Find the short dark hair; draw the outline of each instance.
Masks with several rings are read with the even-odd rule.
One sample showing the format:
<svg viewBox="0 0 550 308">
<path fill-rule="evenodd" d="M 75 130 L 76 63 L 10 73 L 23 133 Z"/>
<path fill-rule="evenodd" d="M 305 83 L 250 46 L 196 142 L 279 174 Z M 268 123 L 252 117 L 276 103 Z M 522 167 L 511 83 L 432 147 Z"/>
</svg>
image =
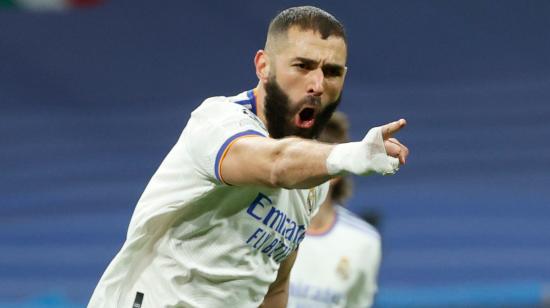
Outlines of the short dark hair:
<svg viewBox="0 0 550 308">
<path fill-rule="evenodd" d="M 344 143 L 349 141 L 349 137 L 348 133 L 349 127 L 349 121 L 344 113 L 336 111 L 332 116 L 321 133 L 318 141 L 334 144 L 337 143 Z M 332 191 L 329 197 L 331 200 L 342 203 L 352 194 L 352 183 L 350 178 L 346 176 L 343 176 L 335 182 L 332 187 Z"/>
<path fill-rule="evenodd" d="M 347 39 L 343 25 L 332 15 L 325 11 L 316 7 L 310 6 L 301 6 L 299 7 L 292 7 L 284 10 L 274 17 L 270 23 L 268 33 L 268 43 L 271 36 L 276 36 L 282 34 L 286 34 L 289 28 L 296 26 L 303 30 L 312 30 L 321 34 L 321 38 L 325 39 L 331 36 L 341 37 L 347 45 Z"/>
</svg>

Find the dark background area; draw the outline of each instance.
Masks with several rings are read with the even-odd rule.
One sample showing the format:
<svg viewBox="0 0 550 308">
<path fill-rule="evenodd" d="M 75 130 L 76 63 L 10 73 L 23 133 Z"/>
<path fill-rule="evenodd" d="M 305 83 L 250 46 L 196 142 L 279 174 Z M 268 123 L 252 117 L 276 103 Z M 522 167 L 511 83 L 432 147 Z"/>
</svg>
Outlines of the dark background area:
<svg viewBox="0 0 550 308">
<path fill-rule="evenodd" d="M 207 96 L 233 95 L 257 85 L 252 59 L 256 51 L 263 47 L 268 21 L 282 8 L 304 4 L 293 1 L 265 2 L 251 1 L 215 2 L 121 0 L 104 2 L 96 7 L 58 12 L 30 12 L 19 9 L 0 9 L 0 302 L 21 301 L 55 293 L 77 303 L 86 302 L 102 272 L 122 244 L 133 207 L 156 168 L 177 139 L 192 110 Z M 385 251 L 380 274 L 380 301 L 386 300 L 396 290 L 434 290 L 439 287 L 511 285 L 529 283 L 526 293 L 541 296 L 538 288 L 550 280 L 550 1 L 465 1 L 310 1 L 332 13 L 346 25 L 349 41 L 348 75 L 341 109 L 349 115 L 354 140 L 362 138 L 368 128 L 403 117 L 410 123 L 398 137 L 412 150 L 408 163 L 396 176 L 355 178 L 355 195 L 347 205 L 354 213 L 378 212 Z"/>
</svg>

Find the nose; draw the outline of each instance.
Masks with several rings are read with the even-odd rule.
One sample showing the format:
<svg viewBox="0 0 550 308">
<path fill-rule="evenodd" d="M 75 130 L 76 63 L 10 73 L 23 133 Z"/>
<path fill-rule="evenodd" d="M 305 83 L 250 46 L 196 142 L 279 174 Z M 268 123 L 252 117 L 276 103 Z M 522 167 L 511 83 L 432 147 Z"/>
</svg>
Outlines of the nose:
<svg viewBox="0 0 550 308">
<path fill-rule="evenodd" d="M 309 77 L 308 90 L 308 94 L 316 96 L 320 96 L 323 94 L 324 90 L 324 74 L 321 68 L 317 68 L 317 69 L 310 71 Z"/>
</svg>

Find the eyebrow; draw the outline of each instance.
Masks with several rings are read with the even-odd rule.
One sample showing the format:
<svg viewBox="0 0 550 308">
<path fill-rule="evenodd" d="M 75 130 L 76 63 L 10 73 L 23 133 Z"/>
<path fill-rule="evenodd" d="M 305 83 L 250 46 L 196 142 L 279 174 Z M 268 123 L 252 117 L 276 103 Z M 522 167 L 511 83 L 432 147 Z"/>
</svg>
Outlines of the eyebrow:
<svg viewBox="0 0 550 308">
<path fill-rule="evenodd" d="M 344 66 L 337 64 L 331 63 L 327 63 L 323 65 L 323 68 L 334 70 L 342 71 L 346 68 Z M 319 62 L 315 60 L 307 58 L 300 57 L 296 57 L 295 59 L 294 57 L 294 61 L 300 61 L 307 65 L 317 65 Z"/>
</svg>

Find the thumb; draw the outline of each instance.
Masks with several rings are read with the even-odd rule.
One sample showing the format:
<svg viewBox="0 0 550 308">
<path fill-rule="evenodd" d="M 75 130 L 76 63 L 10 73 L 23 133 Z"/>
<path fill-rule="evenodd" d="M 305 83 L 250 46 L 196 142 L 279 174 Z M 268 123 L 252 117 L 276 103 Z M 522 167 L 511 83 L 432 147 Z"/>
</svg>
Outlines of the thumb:
<svg viewBox="0 0 550 308">
<path fill-rule="evenodd" d="M 389 123 L 381 127 L 383 139 L 386 140 L 391 137 L 406 125 L 406 120 L 404 119 L 400 119 L 400 120 Z"/>
</svg>

